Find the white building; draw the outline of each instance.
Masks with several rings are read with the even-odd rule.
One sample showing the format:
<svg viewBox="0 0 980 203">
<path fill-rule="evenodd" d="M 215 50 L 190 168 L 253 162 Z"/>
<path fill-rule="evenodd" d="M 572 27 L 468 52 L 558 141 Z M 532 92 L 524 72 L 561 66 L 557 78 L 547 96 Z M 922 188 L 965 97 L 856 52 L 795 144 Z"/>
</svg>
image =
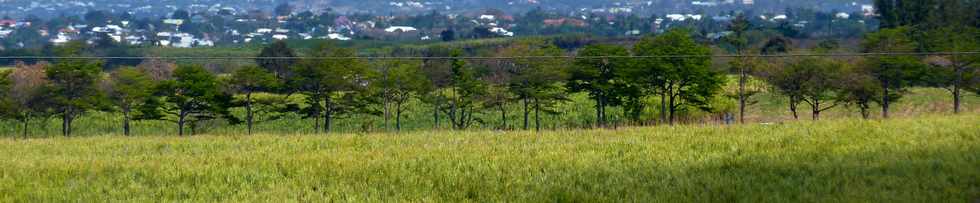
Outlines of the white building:
<svg viewBox="0 0 980 203">
<path fill-rule="evenodd" d="M 329 33 L 326 38 L 329 39 L 345 41 L 351 40 L 351 38 L 338 33 Z"/>
<path fill-rule="evenodd" d="M 503 28 L 495 27 L 494 27 L 490 29 L 490 31 L 495 33 L 499 35 L 513 37 L 514 35 L 514 33 L 507 30 Z"/>
<path fill-rule="evenodd" d="M 404 32 L 417 31 L 417 29 L 413 27 L 405 26 L 392 26 L 385 29 L 386 30 L 384 31 L 392 33 L 395 32 Z"/>
</svg>

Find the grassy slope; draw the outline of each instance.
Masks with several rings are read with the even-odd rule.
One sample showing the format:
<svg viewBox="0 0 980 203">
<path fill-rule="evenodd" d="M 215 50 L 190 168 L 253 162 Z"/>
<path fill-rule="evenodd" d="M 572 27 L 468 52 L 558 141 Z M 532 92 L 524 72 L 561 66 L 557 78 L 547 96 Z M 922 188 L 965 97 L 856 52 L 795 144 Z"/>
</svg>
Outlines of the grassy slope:
<svg viewBox="0 0 980 203">
<path fill-rule="evenodd" d="M 259 201 L 297 200 L 388 201 L 580 201 L 588 202 L 615 200 L 649 202 L 671 201 L 716 202 L 746 201 L 781 202 L 815 201 L 824 202 L 906 202 L 965 202 L 980 199 L 980 117 L 974 114 L 965 116 L 867 121 L 849 119 L 815 123 L 804 122 L 779 125 L 750 125 L 734 127 L 692 126 L 549 132 L 540 134 L 520 132 L 447 132 L 392 135 L 279 136 L 274 135 L 242 136 L 150 137 L 130 138 L 109 136 L 20 140 L 0 139 L 0 202 L 136 200 Z"/>
</svg>

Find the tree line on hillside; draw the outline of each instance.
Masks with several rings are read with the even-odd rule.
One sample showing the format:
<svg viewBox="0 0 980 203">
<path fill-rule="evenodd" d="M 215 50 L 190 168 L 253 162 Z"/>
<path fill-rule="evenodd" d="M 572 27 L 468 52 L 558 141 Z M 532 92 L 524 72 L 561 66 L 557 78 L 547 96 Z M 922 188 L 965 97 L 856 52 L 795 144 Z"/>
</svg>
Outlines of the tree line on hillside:
<svg viewBox="0 0 980 203">
<path fill-rule="evenodd" d="M 393 121 L 396 130 L 400 130 L 404 112 L 419 107 L 405 104 L 419 100 L 431 109 L 434 128 L 445 122 L 455 129 L 468 129 L 478 124 L 493 125 L 480 118 L 500 115 L 500 129 L 506 130 L 511 118 L 506 105 L 520 105 L 517 121 L 524 130 L 542 129 L 541 117 L 575 109 L 559 109 L 572 93 L 585 93 L 595 104 L 595 128 L 609 125 L 607 108 L 620 107 L 633 124 L 661 123 L 674 125 L 680 113 L 695 110 L 716 111 L 712 101 L 723 96 L 738 98 L 740 123 L 748 106 L 756 102 L 753 96 L 759 91 L 746 87 L 749 80 L 761 80 L 790 101 L 788 107 L 795 118 L 799 111 L 810 111 L 815 121 L 824 111 L 842 106 L 856 107 L 864 118 L 870 118 L 871 107 L 881 106 L 881 117 L 888 119 L 891 107 L 914 85 L 948 89 L 953 98 L 954 112 L 961 112 L 961 100 L 965 91 L 980 92 L 980 54 L 876 54 L 872 53 L 973 52 L 980 50 L 980 28 L 960 23 L 938 24 L 931 20 L 888 22 L 891 27 L 866 35 L 861 44 L 862 52 L 873 54 L 863 57 L 801 57 L 764 60 L 764 56 L 802 52 L 794 49 L 793 40 L 775 36 L 758 45 L 749 44 L 742 33 L 752 26 L 741 16 L 727 27 L 732 32 L 720 46 L 734 54 L 727 71 L 714 69 L 711 46 L 694 39 L 690 30 L 675 29 L 659 35 L 645 37 L 631 46 L 594 43 L 577 50 L 572 57 L 552 42 L 531 39 L 518 41 L 491 51 L 490 55 L 508 60 L 477 60 L 463 58 L 463 50 L 443 47 L 425 49 L 420 60 L 370 60 L 356 57 L 359 51 L 325 42 L 319 45 L 306 57 L 301 57 L 284 42 L 275 42 L 264 48 L 256 59 L 257 66 L 239 67 L 229 74 L 216 74 L 201 66 L 173 64 L 151 58 L 134 67 L 118 68 L 107 73 L 103 72 L 103 61 L 64 58 L 48 63 L 21 64 L 9 71 L 0 71 L 0 119 L 16 120 L 27 137 L 30 120 L 56 118 L 62 120 L 62 135 L 71 136 L 74 119 L 94 111 L 119 112 L 123 134 L 129 135 L 132 120 L 159 120 L 173 122 L 179 135 L 192 134 L 211 121 L 218 120 L 232 124 L 244 124 L 250 134 L 255 123 L 297 115 L 313 120 L 313 128 L 320 132 L 330 132 L 336 120 L 358 115 L 382 116 L 386 127 Z M 59 57 L 81 56 L 84 43 L 52 48 Z M 828 39 L 809 51 L 817 53 L 840 53 L 839 44 Z M 729 74 L 736 78 L 739 87 L 733 95 L 726 95 L 723 89 Z M 659 109 L 658 118 L 645 118 L 641 116 L 646 109 Z M 232 113 L 233 108 L 244 108 L 244 116 Z M 255 97 L 259 92 L 276 96 Z M 388 50 L 395 56 L 399 50 Z M 908 17 L 895 17 L 907 21 Z"/>
<path fill-rule="evenodd" d="M 674 125 L 678 112 L 690 109 L 712 110 L 711 100 L 721 94 L 727 73 L 712 69 L 711 51 L 707 45 L 695 42 L 686 30 L 673 30 L 664 34 L 645 38 L 631 48 L 608 44 L 591 44 L 579 50 L 576 57 L 566 58 L 563 51 L 550 43 L 532 40 L 515 43 L 500 50 L 497 56 L 514 58 L 487 65 L 485 61 L 463 60 L 459 50 L 432 48 L 427 55 L 449 57 L 442 59 L 368 61 L 356 57 L 356 51 L 326 43 L 319 46 L 310 58 L 299 59 L 291 49 L 280 42 L 268 46 L 256 61 L 259 66 L 241 67 L 227 75 L 215 75 L 201 66 L 172 64 L 152 59 L 136 67 L 121 68 L 103 74 L 101 61 L 61 60 L 54 63 L 24 64 L 0 76 L 0 107 L 2 118 L 16 120 L 23 124 L 25 137 L 30 119 L 57 117 L 62 121 L 63 136 L 72 135 L 73 120 L 91 111 L 115 111 L 122 117 L 121 130 L 128 136 L 132 120 L 162 120 L 174 123 L 179 135 L 192 134 L 207 121 L 219 119 L 234 124 L 244 123 L 250 133 L 259 113 L 262 119 L 276 119 L 292 113 L 314 120 L 314 129 L 330 133 L 333 121 L 357 114 L 382 116 L 387 124 L 391 118 L 396 129 L 400 129 L 402 116 L 410 100 L 418 99 L 432 107 L 434 123 L 447 122 L 455 129 L 466 129 L 481 121 L 476 115 L 499 115 L 505 126 L 509 119 L 505 105 L 519 104 L 521 128 L 541 130 L 541 115 L 560 113 L 557 105 L 568 101 L 571 93 L 586 93 L 595 104 L 596 127 L 607 126 L 607 107 L 622 107 L 634 123 L 645 123 L 639 115 L 646 107 L 660 110 L 658 122 Z M 882 117 L 888 117 L 891 103 L 897 102 L 910 86 L 919 85 L 948 88 L 953 94 L 957 113 L 962 90 L 978 91 L 977 55 L 943 55 L 922 57 L 913 55 L 878 55 L 865 58 L 802 57 L 773 62 L 744 57 L 733 60 L 734 67 L 747 69 L 734 73 L 763 80 L 790 100 L 789 110 L 795 115 L 805 103 L 816 120 L 823 111 L 843 105 L 853 105 L 868 119 L 873 103 L 882 107 Z M 863 45 L 868 53 L 897 53 L 915 51 L 917 46 L 906 26 L 867 35 Z M 948 39 L 944 33 L 938 40 L 958 40 L 939 51 L 957 51 L 968 43 L 976 51 L 977 41 L 968 37 Z M 230 108 L 244 107 L 245 116 L 234 116 Z M 302 95 L 303 103 L 289 102 L 290 95 Z M 255 93 L 271 93 L 284 96 L 256 98 Z M 658 98 L 659 104 L 645 103 L 644 98 Z M 782 50 L 788 48 L 764 47 L 761 50 Z M 769 46 L 787 46 L 773 41 Z M 63 50 L 69 57 L 73 51 Z M 655 56 L 691 56 L 687 57 L 659 57 Z"/>
</svg>

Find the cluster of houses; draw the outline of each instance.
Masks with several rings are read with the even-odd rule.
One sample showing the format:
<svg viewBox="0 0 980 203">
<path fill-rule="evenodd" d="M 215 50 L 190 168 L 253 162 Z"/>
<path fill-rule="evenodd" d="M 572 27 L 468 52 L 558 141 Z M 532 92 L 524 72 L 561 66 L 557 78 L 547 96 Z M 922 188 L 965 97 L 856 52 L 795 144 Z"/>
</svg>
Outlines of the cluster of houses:
<svg viewBox="0 0 980 203">
<path fill-rule="evenodd" d="M 134 26 L 130 21 L 107 22 L 103 25 L 97 26 L 75 23 L 53 31 L 46 28 L 38 28 L 39 32 L 51 43 L 56 45 L 78 40 L 85 40 L 92 44 L 97 39 L 107 38 L 118 43 L 137 46 L 158 46 L 182 48 L 214 46 L 219 43 L 229 44 L 265 42 L 276 40 L 299 40 L 322 39 L 347 41 L 364 35 L 374 39 L 395 39 L 430 40 L 439 38 L 439 30 L 420 29 L 409 25 L 391 23 L 394 16 L 378 16 L 374 19 L 357 21 L 343 15 L 338 16 L 329 24 L 321 24 L 305 30 L 290 30 L 286 25 L 297 19 L 292 15 L 271 17 L 270 20 L 258 20 L 248 15 L 237 15 L 225 15 L 228 22 L 252 25 L 236 28 L 226 26 L 217 28 L 217 33 L 188 32 L 180 30 L 185 20 L 177 19 L 162 19 L 154 25 L 164 25 L 160 27 Z M 578 14 L 546 19 L 540 23 L 544 26 L 560 26 L 587 27 L 590 23 L 601 22 L 612 22 L 620 14 L 633 12 L 633 4 L 614 3 L 611 7 L 587 9 L 581 9 Z M 492 33 L 502 37 L 513 37 L 520 34 L 512 31 L 517 25 L 513 16 L 495 12 L 460 14 L 446 14 L 449 19 L 465 18 L 465 22 L 472 23 L 467 27 L 481 27 Z M 735 17 L 726 14 L 710 15 L 691 13 L 670 13 L 649 19 L 654 32 L 664 30 L 674 23 L 707 20 L 722 22 L 729 21 Z M 0 20 L 0 39 L 8 37 L 18 29 L 29 28 L 33 25 L 29 22 L 10 20 Z M 756 16 L 761 20 L 776 22 L 787 21 L 798 27 L 805 27 L 809 22 L 802 20 L 795 20 L 784 14 L 768 14 Z M 754 4 L 754 0 L 697 0 L 690 3 L 695 6 L 716 6 L 728 4 Z M 404 7 L 428 7 L 433 5 L 427 2 L 410 1 L 393 2 L 389 6 Z M 236 9 L 221 5 L 211 6 L 202 5 L 200 9 L 217 12 L 239 13 Z M 850 5 L 860 8 L 864 16 L 874 15 L 873 5 L 853 3 Z M 854 13 L 841 12 L 834 15 L 837 19 L 850 19 Z M 625 31 L 624 35 L 640 35 L 647 31 L 633 29 Z M 205 17 L 195 14 L 190 21 L 197 22 L 206 21 Z M 711 33 L 712 36 L 722 36 L 726 33 Z M 523 3 L 538 3 L 533 0 L 527 0 Z"/>
</svg>

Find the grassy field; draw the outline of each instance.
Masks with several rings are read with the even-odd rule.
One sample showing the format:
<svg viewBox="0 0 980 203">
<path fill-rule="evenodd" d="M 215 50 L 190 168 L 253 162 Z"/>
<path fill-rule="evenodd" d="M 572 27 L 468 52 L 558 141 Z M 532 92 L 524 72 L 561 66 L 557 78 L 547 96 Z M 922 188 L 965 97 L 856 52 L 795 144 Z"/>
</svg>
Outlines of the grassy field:
<svg viewBox="0 0 980 203">
<path fill-rule="evenodd" d="M 480 131 L 462 132 L 419 132 L 403 134 L 290 135 L 223 136 L 209 135 L 182 138 L 162 136 L 142 137 L 99 136 L 91 137 L 31 139 L 0 139 L 0 202 L 99 201 L 304 201 L 354 201 L 597 202 L 612 201 L 667 202 L 968 202 L 980 199 L 980 117 L 973 115 L 873 121 L 850 119 L 821 122 L 794 122 L 774 125 L 708 126 L 697 125 L 609 130 L 558 131 L 541 133 Z"/>
</svg>

